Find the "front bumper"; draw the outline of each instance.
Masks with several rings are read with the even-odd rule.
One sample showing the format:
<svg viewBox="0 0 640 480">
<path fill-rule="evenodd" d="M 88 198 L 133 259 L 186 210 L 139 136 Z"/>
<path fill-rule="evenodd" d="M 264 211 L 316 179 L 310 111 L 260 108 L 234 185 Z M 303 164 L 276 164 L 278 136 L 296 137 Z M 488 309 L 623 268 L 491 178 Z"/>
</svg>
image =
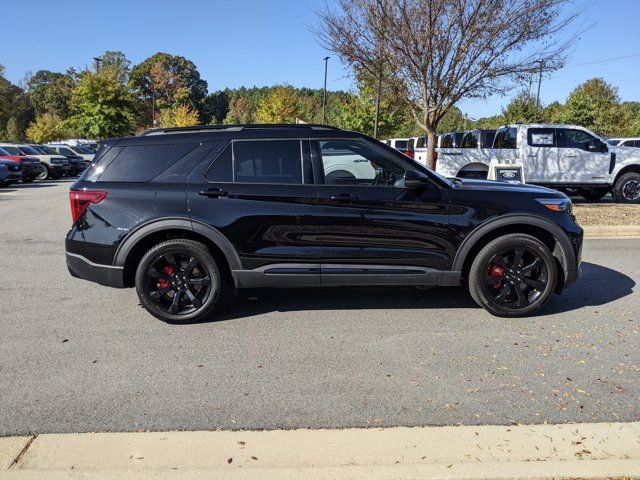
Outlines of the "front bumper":
<svg viewBox="0 0 640 480">
<path fill-rule="evenodd" d="M 100 284 L 106 286 L 117 288 L 124 288 L 124 283 L 123 278 L 124 268 L 108 265 L 99 264 L 92 262 L 81 255 L 66 252 L 66 261 L 68 269 L 71 275 L 75 277 Z"/>
<path fill-rule="evenodd" d="M 51 165 L 50 167 L 53 174 L 59 176 L 64 176 L 68 175 L 70 170 L 70 166 L 68 165 Z"/>
</svg>

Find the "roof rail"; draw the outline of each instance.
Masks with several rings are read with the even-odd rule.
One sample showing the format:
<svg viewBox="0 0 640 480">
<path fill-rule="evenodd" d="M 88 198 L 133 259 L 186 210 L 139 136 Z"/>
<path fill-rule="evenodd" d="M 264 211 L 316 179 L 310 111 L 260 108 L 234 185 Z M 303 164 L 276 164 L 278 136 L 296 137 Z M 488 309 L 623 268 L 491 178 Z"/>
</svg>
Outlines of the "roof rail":
<svg viewBox="0 0 640 480">
<path fill-rule="evenodd" d="M 205 125 L 182 127 L 160 128 L 152 129 L 142 134 L 144 136 L 177 133 L 193 133 L 213 131 L 235 131 L 265 129 L 300 129 L 323 130 L 340 130 L 339 128 L 331 126 L 318 124 L 239 124 L 235 125 Z"/>
</svg>

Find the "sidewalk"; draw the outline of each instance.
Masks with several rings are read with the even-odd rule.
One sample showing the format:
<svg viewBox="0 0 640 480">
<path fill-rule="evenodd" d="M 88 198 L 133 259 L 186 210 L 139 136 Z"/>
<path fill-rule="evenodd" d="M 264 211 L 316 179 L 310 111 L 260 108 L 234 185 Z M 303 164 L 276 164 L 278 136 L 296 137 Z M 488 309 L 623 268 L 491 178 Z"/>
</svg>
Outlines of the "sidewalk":
<svg viewBox="0 0 640 480">
<path fill-rule="evenodd" d="M 0 438 L 0 479 L 150 479 L 167 480 L 190 478 L 224 480 L 349 479 L 360 480 L 436 478 L 445 479 L 498 479 L 640 477 L 640 422 L 635 423 L 515 426 L 479 426 L 325 430 L 124 433 L 52 434 L 27 437 Z"/>
</svg>

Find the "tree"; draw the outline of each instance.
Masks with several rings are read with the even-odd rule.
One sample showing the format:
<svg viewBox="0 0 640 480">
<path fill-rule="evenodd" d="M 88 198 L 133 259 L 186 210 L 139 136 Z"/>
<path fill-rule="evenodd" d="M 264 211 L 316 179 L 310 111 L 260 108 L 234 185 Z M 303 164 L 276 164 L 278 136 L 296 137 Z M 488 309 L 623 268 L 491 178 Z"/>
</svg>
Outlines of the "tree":
<svg viewBox="0 0 640 480">
<path fill-rule="evenodd" d="M 120 51 L 105 51 L 105 53 L 98 57 L 99 69 L 108 69 L 113 71 L 118 79 L 123 84 L 127 84 L 129 73 L 131 69 L 131 63 L 127 58 L 125 54 Z"/>
<path fill-rule="evenodd" d="M 536 105 L 536 98 L 527 91 L 520 91 L 509 103 L 506 107 L 502 109 L 502 118 L 505 124 L 518 123 L 532 123 L 541 120 L 541 112 Z"/>
<path fill-rule="evenodd" d="M 191 126 L 199 124 L 199 116 L 197 111 L 188 105 L 176 105 L 176 106 L 164 109 L 160 114 L 158 125 L 160 128 L 181 127 Z"/>
<path fill-rule="evenodd" d="M 37 117 L 35 121 L 31 123 L 26 132 L 28 139 L 36 143 L 45 143 L 59 140 L 73 136 L 74 133 L 65 128 L 61 118 L 57 115 L 53 113 L 47 112 Z"/>
<path fill-rule="evenodd" d="M 35 115 L 40 116 L 47 112 L 51 113 L 63 119 L 69 116 L 69 104 L 74 85 L 73 79 L 70 75 L 46 70 L 40 70 L 30 77 L 27 83 L 28 94 L 35 111 Z"/>
<path fill-rule="evenodd" d="M 230 106 L 230 99 L 229 92 L 226 90 L 212 93 L 205 98 L 201 112 L 204 124 L 221 124 L 228 114 Z"/>
<path fill-rule="evenodd" d="M 256 113 L 256 123 L 268 123 L 272 124 L 285 123 L 294 123 L 301 113 L 300 97 L 292 86 L 275 86 L 269 94 L 260 100 Z"/>
<path fill-rule="evenodd" d="M 108 68 L 104 68 L 97 72 L 84 72 L 73 91 L 71 102 L 72 116 L 64 123 L 64 127 L 73 129 L 79 135 L 89 138 L 97 138 L 101 139 L 125 135 L 132 132 L 134 125 L 134 115 L 133 98 L 127 87 L 121 83 L 116 70 Z"/>
<path fill-rule="evenodd" d="M 194 63 L 184 57 L 171 55 L 167 53 L 158 52 L 133 68 L 129 75 L 130 86 L 142 98 L 150 100 L 155 96 L 156 101 L 166 102 L 166 106 L 172 106 L 174 95 L 178 88 L 186 88 L 189 93 L 189 99 L 193 107 L 199 108 L 207 93 L 207 82 L 201 79 L 200 75 Z"/>
<path fill-rule="evenodd" d="M 618 97 L 617 89 L 600 78 L 595 78 L 587 81 L 572 91 L 567 100 L 563 109 L 554 116 L 554 122 L 567 123 L 581 125 L 603 136 L 612 136 L 623 132 L 625 125 L 625 116 Z"/>
<path fill-rule="evenodd" d="M 467 130 L 467 122 L 465 116 L 459 108 L 454 106 L 446 112 L 439 124 L 437 129 L 438 133 L 447 133 L 449 132 Z"/>
<path fill-rule="evenodd" d="M 321 43 L 356 70 L 381 71 L 381 64 L 393 75 L 392 82 L 397 82 L 416 122 L 429 138 L 428 162 L 433 166 L 436 131 L 440 122 L 449 109 L 463 98 L 485 98 L 511 90 L 514 81 L 538 71 L 550 72 L 562 66 L 575 35 L 557 41 L 557 34 L 564 31 L 574 18 L 576 14 L 564 14 L 563 10 L 570 0 L 337 0 L 338 9 L 327 8 L 320 14 L 320 26 L 317 31 Z"/>
<path fill-rule="evenodd" d="M 227 115 L 224 120 L 223 124 L 244 124 L 253 123 L 254 113 L 252 106 L 247 97 L 247 96 L 237 93 L 232 96 L 229 106 L 229 110 Z"/>
</svg>

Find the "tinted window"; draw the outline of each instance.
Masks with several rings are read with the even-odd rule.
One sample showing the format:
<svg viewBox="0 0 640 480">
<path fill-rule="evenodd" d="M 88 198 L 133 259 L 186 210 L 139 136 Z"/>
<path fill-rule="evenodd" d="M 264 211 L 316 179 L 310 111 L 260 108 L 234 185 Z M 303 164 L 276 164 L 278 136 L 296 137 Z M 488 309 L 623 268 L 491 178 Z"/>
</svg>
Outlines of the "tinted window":
<svg viewBox="0 0 640 480">
<path fill-rule="evenodd" d="M 19 148 L 25 153 L 29 155 L 39 155 L 42 154 L 33 148 L 27 145 L 21 145 Z"/>
<path fill-rule="evenodd" d="M 441 144 L 441 148 L 453 148 L 453 136 L 450 134 L 446 134 L 442 139 Z"/>
<path fill-rule="evenodd" d="M 418 138 L 416 142 L 415 148 L 426 148 L 427 146 L 427 137 L 423 136 Z"/>
<path fill-rule="evenodd" d="M 105 168 L 99 176 L 99 181 L 130 182 L 145 182 L 154 178 L 190 151 L 195 148 L 196 144 L 177 144 L 173 145 L 123 146 L 119 152 L 114 151 L 112 155 L 106 155 L 112 152 L 108 152 L 99 164 Z M 106 160 L 108 156 L 114 158 L 107 164 Z"/>
<path fill-rule="evenodd" d="M 481 144 L 481 148 L 492 148 L 494 139 L 495 137 L 495 131 L 486 131 L 488 132 L 483 132 L 481 135 L 482 142 Z"/>
<path fill-rule="evenodd" d="M 504 149 L 513 149 L 517 148 L 517 130 L 514 126 L 513 128 L 505 128 L 497 130 L 496 136 L 494 142 L 493 148 Z"/>
<path fill-rule="evenodd" d="M 406 140 L 397 140 L 396 143 L 395 148 L 398 149 L 407 149 L 408 143 Z"/>
<path fill-rule="evenodd" d="M 477 134 L 471 133 L 473 132 L 469 132 L 464 135 L 461 145 L 461 148 L 477 148 L 478 144 L 477 143 Z"/>
<path fill-rule="evenodd" d="M 10 155 L 9 152 L 8 152 L 2 148 L 0 148 L 0 155 L 10 156 L 8 155 Z"/>
<path fill-rule="evenodd" d="M 606 142 L 610 145 L 614 146 L 619 145 L 620 141 L 620 140 L 615 139 L 606 140 L 608 141 Z"/>
<path fill-rule="evenodd" d="M 232 151 L 232 146 L 230 143 L 217 157 L 207 172 L 205 176 L 206 179 L 212 182 L 233 182 L 233 176 Z"/>
<path fill-rule="evenodd" d="M 324 175 L 324 183 L 331 185 L 397 186 L 403 186 L 397 182 L 402 182 L 406 169 L 402 163 L 385 152 L 374 148 L 367 143 L 351 140 L 332 140 L 319 142 Z"/>
<path fill-rule="evenodd" d="M 581 130 L 563 129 L 558 129 L 559 147 L 564 148 L 576 148 L 588 151 L 590 142 L 598 140 L 596 138 L 586 132 Z"/>
<path fill-rule="evenodd" d="M 286 184 L 302 183 L 301 145 L 299 140 L 270 140 L 268 141 L 238 141 L 233 143 L 233 152 L 235 164 L 235 182 Z"/>
<path fill-rule="evenodd" d="M 3 146 L 2 148 L 11 155 L 15 155 L 13 156 L 19 155 L 17 156 L 24 155 L 24 154 L 18 147 L 12 146 Z"/>
<path fill-rule="evenodd" d="M 556 138 L 555 129 L 533 128 L 528 129 L 528 143 L 530 146 L 541 147 L 556 147 Z"/>
</svg>

